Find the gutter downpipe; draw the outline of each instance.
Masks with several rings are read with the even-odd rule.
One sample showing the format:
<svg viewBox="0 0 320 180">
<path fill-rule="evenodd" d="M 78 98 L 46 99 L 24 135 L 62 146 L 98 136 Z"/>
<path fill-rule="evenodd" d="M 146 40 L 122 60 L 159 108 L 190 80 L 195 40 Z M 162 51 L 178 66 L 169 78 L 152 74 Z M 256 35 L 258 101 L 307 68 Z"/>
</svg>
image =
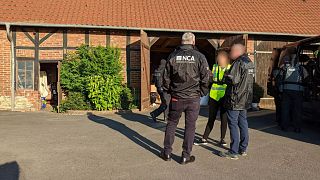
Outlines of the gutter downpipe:
<svg viewBox="0 0 320 180">
<path fill-rule="evenodd" d="M 15 67 L 14 56 L 14 44 L 12 36 L 12 31 L 10 29 L 11 25 L 8 23 L 5 24 L 6 28 L 7 37 L 10 42 L 10 46 L 11 54 L 10 52 L 11 66 L 11 77 L 10 75 L 11 83 L 11 110 L 14 111 L 15 109 L 15 93 L 14 86 L 15 88 L 14 76 L 15 76 L 14 72 Z"/>
</svg>

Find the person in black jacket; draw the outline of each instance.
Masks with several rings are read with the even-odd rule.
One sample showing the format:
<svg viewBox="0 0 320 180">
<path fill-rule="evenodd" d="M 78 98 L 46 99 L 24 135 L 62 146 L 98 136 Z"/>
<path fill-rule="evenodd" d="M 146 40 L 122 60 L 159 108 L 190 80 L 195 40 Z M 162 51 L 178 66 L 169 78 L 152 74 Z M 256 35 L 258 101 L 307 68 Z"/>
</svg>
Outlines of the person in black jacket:
<svg viewBox="0 0 320 180">
<path fill-rule="evenodd" d="M 230 151 L 226 152 L 221 152 L 220 155 L 227 158 L 237 160 L 239 154 L 243 156 L 247 155 L 246 151 L 247 149 L 249 139 L 248 130 L 247 115 L 247 111 L 250 107 L 252 102 L 253 92 L 254 70 L 254 65 L 250 59 L 245 54 L 246 50 L 244 45 L 240 44 L 236 44 L 232 46 L 230 56 L 234 61 L 229 71 L 225 73 L 225 81 L 228 85 L 226 90 L 225 99 L 225 105 L 227 110 L 228 124 L 230 131 L 231 140 L 230 147 Z M 240 128 L 240 138 L 239 135 L 239 130 Z"/>
<path fill-rule="evenodd" d="M 204 55 L 202 54 L 194 48 L 195 42 L 195 37 L 193 33 L 185 33 L 182 37 L 182 45 L 174 52 L 168 58 L 164 75 L 164 89 L 168 91 L 172 96 L 169 108 L 169 114 L 164 141 L 164 149 L 159 156 L 166 161 L 172 160 L 171 159 L 172 146 L 174 141 L 176 129 L 180 118 L 183 112 L 185 113 L 185 130 L 182 155 L 181 160 L 181 164 L 187 164 L 195 161 L 195 157 L 191 155 L 192 148 L 195 135 L 195 127 L 200 108 L 200 97 L 206 95 L 208 91 L 208 85 L 210 73 L 207 61 Z"/>
<path fill-rule="evenodd" d="M 281 125 L 281 93 L 279 87 L 281 77 L 279 76 L 280 68 L 278 67 L 281 51 L 281 49 L 274 48 L 272 52 L 271 60 L 271 64 L 268 71 L 268 80 L 267 84 L 268 90 L 268 95 L 273 96 L 274 98 L 275 105 L 276 111 L 276 121 L 280 127 Z"/>
<path fill-rule="evenodd" d="M 155 70 L 154 76 L 154 80 L 156 88 L 161 100 L 161 104 L 160 104 L 159 108 L 158 108 L 150 113 L 151 116 L 154 122 L 157 122 L 157 118 L 160 114 L 164 112 L 165 118 L 166 121 L 168 115 L 169 109 L 167 108 L 169 104 L 170 100 L 170 96 L 163 88 L 163 76 L 166 64 L 167 61 L 165 59 L 161 59 L 159 67 Z"/>
</svg>

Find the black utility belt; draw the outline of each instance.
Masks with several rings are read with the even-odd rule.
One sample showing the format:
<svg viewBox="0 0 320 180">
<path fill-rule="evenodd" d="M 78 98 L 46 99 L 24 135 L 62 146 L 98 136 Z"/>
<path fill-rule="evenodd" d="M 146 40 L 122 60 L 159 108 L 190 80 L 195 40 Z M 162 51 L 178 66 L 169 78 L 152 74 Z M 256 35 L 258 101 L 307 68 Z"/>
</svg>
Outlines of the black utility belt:
<svg viewBox="0 0 320 180">
<path fill-rule="evenodd" d="M 304 83 L 294 82 L 284 82 L 282 83 L 283 85 L 288 84 L 292 84 L 296 85 L 305 86 L 305 84 Z"/>
</svg>

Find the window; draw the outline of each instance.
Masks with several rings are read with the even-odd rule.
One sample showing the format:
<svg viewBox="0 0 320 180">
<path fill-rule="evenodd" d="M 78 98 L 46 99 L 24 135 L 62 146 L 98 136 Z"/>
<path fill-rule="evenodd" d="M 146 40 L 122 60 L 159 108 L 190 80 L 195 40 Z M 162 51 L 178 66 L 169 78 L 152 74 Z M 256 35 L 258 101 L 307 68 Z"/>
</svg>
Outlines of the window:
<svg viewBox="0 0 320 180">
<path fill-rule="evenodd" d="M 17 70 L 18 68 L 17 75 L 17 87 L 20 89 L 33 89 L 34 87 L 34 72 L 33 74 L 34 68 L 34 62 L 32 61 L 17 61 Z"/>
</svg>

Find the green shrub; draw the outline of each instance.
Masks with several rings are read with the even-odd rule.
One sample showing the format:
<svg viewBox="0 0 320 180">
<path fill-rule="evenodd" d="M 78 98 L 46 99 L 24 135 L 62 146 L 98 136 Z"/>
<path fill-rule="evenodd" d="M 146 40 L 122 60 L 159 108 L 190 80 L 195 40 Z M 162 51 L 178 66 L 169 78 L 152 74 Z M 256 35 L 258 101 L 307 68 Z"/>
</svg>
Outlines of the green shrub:
<svg viewBox="0 0 320 180">
<path fill-rule="evenodd" d="M 81 74 L 79 66 L 80 66 L 81 62 L 81 61 L 76 54 L 68 54 L 66 60 L 65 58 L 62 62 L 60 76 L 61 87 L 66 91 L 64 92 L 82 92 L 85 86 L 84 79 Z"/>
<path fill-rule="evenodd" d="M 121 93 L 121 109 L 126 110 L 128 110 L 136 108 L 136 106 L 134 104 L 134 98 L 132 94 L 130 89 L 126 86 L 124 86 Z"/>
<path fill-rule="evenodd" d="M 63 60 L 61 68 L 61 87 L 67 91 L 80 92 L 85 90 L 88 82 L 88 78 L 94 75 L 98 75 L 105 78 L 110 75 L 117 79 L 120 83 L 123 79 L 121 72 L 122 70 L 122 66 L 120 58 L 120 50 L 116 48 L 107 47 L 91 47 L 84 45 L 79 47 L 75 53 L 69 54 L 65 60 Z"/>
<path fill-rule="evenodd" d="M 99 110 L 109 110 L 118 109 L 120 106 L 120 96 L 122 89 L 122 87 L 120 83 L 116 81 L 117 79 L 112 76 L 109 76 L 105 78 L 97 75 L 98 76 L 93 76 L 89 78 L 89 81 L 87 89 L 88 91 L 88 97 L 91 102 L 92 102 L 93 106 L 94 109 Z"/>
<path fill-rule="evenodd" d="M 75 53 L 69 54 L 65 60 L 63 60 L 61 68 L 61 86 L 65 92 L 80 92 L 85 95 L 83 100 L 86 102 L 90 102 L 92 108 L 96 110 L 130 109 L 132 106 L 133 108 L 131 90 L 123 85 L 122 65 L 120 57 L 120 50 L 116 48 L 98 46 L 100 47 L 91 47 L 84 45 L 79 47 Z"/>
<path fill-rule="evenodd" d="M 65 112 L 68 110 L 89 110 L 91 109 L 90 102 L 86 101 L 86 96 L 83 94 L 79 92 L 69 92 L 66 99 L 62 101 L 62 102 L 60 106 L 60 112 Z"/>
</svg>

